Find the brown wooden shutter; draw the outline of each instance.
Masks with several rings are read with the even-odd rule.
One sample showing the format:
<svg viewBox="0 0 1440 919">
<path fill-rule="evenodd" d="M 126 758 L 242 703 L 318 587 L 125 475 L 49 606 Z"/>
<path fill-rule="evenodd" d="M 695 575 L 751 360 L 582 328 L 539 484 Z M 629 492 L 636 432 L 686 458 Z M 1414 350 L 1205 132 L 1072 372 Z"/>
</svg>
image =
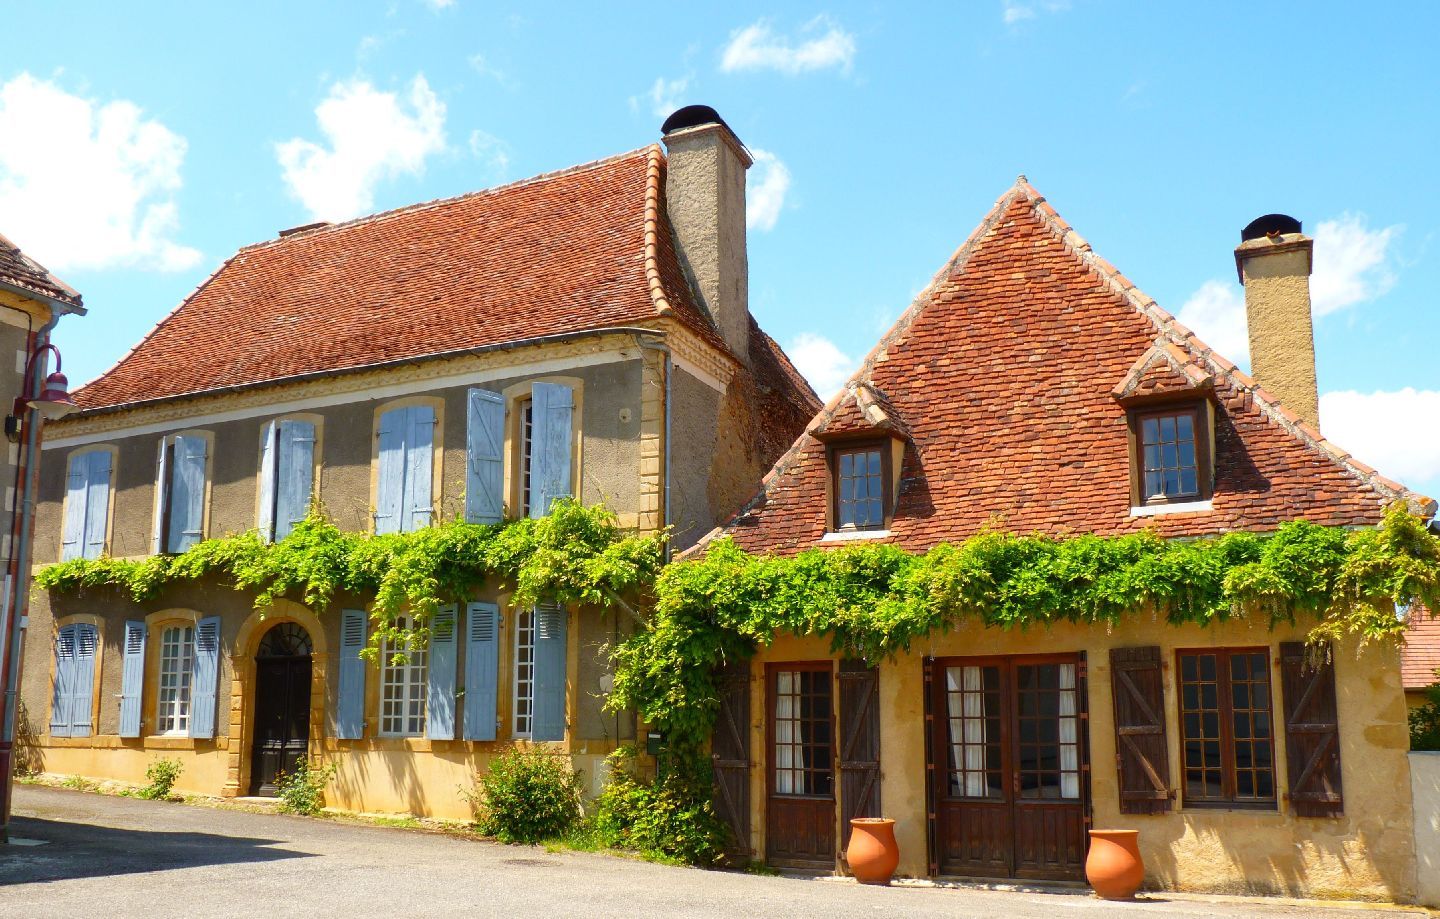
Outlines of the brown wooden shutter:
<svg viewBox="0 0 1440 919">
<path fill-rule="evenodd" d="M 1294 813 L 1300 816 L 1325 817 L 1340 816 L 1343 810 L 1337 707 L 1333 660 L 1328 648 L 1318 650 L 1308 658 L 1305 644 L 1300 642 L 1281 643 L 1281 673 L 1285 721 L 1290 802 Z"/>
<path fill-rule="evenodd" d="M 711 744 L 716 814 L 730 830 L 732 838 L 726 852 L 727 858 L 734 864 L 746 864 L 751 856 L 750 807 L 750 661 L 731 662 L 717 671 L 716 678 L 720 707 Z"/>
<path fill-rule="evenodd" d="M 839 690 L 841 845 L 842 852 L 848 844 L 851 831 L 849 821 L 854 817 L 881 817 L 880 760 L 880 732 L 878 686 L 878 669 L 858 660 L 845 660 L 840 663 L 838 676 Z"/>
<path fill-rule="evenodd" d="M 1161 649 L 1157 646 L 1111 648 L 1110 657 L 1115 722 L 1120 812 L 1135 814 L 1155 814 L 1170 811 L 1173 794 L 1169 786 L 1168 747 L 1166 733 Z"/>
</svg>

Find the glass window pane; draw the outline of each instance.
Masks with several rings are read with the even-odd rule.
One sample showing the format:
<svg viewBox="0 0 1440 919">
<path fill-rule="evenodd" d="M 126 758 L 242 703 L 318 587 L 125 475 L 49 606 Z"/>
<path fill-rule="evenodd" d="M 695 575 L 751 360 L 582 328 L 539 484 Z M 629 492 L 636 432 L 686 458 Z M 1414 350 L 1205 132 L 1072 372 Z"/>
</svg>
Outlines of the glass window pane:
<svg viewBox="0 0 1440 919">
<path fill-rule="evenodd" d="M 842 453 L 840 456 L 840 474 L 842 477 L 848 477 L 853 475 L 853 455 L 848 453 Z"/>
<path fill-rule="evenodd" d="M 1193 442 L 1194 436 L 1192 415 L 1184 414 L 1177 417 L 1179 439 Z"/>
<path fill-rule="evenodd" d="M 1160 438 L 1162 442 L 1173 442 L 1175 439 L 1175 420 L 1174 416 L 1163 416 L 1159 419 L 1160 425 Z"/>
<path fill-rule="evenodd" d="M 1180 494 L 1194 494 L 1198 493 L 1197 479 L 1196 474 L 1194 469 L 1187 468 L 1181 470 L 1179 478 Z"/>
<path fill-rule="evenodd" d="M 1158 431 L 1158 421 L 1154 418 L 1146 418 L 1142 424 L 1142 442 L 1145 444 L 1154 444 L 1159 440 Z"/>
</svg>

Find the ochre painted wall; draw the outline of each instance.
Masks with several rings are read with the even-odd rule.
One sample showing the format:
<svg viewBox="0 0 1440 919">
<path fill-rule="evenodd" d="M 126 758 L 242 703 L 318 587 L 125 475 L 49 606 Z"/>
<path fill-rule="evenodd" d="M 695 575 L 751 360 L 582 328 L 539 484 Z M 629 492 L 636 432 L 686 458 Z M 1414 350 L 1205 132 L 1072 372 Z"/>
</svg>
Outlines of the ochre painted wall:
<svg viewBox="0 0 1440 919">
<path fill-rule="evenodd" d="M 1303 628 L 1269 628 L 1241 620 L 1208 628 L 1171 626 L 1144 614 L 1112 630 L 1066 624 L 1009 631 L 968 625 L 914 644 L 909 653 L 880 663 L 882 808 L 885 816 L 896 818 L 902 875 L 923 876 L 928 873 L 923 662 L 924 657 L 1086 652 L 1093 826 L 1097 828 L 1137 828 L 1149 886 L 1167 889 L 1235 893 L 1284 893 L 1298 896 L 1412 901 L 1416 887 L 1405 701 L 1399 678 L 1399 650 L 1391 647 L 1339 648 L 1336 664 L 1345 815 L 1334 819 L 1292 817 L 1284 800 L 1274 812 L 1187 809 L 1177 800 L 1173 813 L 1155 816 L 1119 814 L 1109 648 L 1159 644 L 1167 661 L 1165 695 L 1171 788 L 1180 788 L 1180 745 L 1173 656 L 1175 648 L 1262 646 L 1270 647 L 1272 704 L 1278 723 L 1284 715 L 1277 661 L 1279 641 L 1303 639 Z M 780 636 L 753 661 L 752 706 L 751 843 L 757 853 L 765 852 L 765 732 L 764 663 L 832 658 L 827 640 Z M 1286 790 L 1286 750 L 1282 732 L 1277 747 L 1277 789 Z"/>
</svg>

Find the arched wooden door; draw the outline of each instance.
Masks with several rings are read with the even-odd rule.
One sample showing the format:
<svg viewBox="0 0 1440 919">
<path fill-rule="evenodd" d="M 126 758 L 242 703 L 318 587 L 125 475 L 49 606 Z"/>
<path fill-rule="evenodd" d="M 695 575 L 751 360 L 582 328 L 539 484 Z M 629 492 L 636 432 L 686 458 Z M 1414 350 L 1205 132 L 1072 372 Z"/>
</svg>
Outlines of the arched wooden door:
<svg viewBox="0 0 1440 919">
<path fill-rule="evenodd" d="M 312 652 L 311 638 L 304 628 L 294 622 L 284 622 L 273 627 L 264 635 L 256 652 L 255 669 L 255 722 L 253 736 L 250 794 L 273 797 L 277 792 L 277 777 L 294 769 L 297 760 L 307 752 L 309 735 Z"/>
</svg>

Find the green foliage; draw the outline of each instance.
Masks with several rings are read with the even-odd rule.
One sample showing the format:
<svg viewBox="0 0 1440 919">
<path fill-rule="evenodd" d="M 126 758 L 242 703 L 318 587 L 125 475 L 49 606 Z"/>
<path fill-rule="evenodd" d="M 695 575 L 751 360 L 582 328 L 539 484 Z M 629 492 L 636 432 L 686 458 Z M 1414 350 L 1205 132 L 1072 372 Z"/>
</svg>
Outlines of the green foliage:
<svg viewBox="0 0 1440 919">
<path fill-rule="evenodd" d="M 488 771 L 477 776 L 475 789 L 465 792 L 481 832 L 508 844 L 531 844 L 566 835 L 581 817 L 579 774 L 571 769 L 568 756 L 515 747 L 505 751 L 490 762 Z"/>
<path fill-rule="evenodd" d="M 1440 683 L 1436 683 L 1426 689 L 1427 702 L 1409 712 L 1410 748 L 1414 751 L 1440 752 Z"/>
<path fill-rule="evenodd" d="M 312 764 L 308 756 L 302 756 L 297 761 L 294 769 L 279 776 L 276 783 L 281 812 L 310 816 L 320 813 L 324 803 L 324 790 L 338 770 L 338 763 L 332 762 L 324 765 Z"/>
<path fill-rule="evenodd" d="M 325 610 L 339 591 L 373 596 L 370 655 L 385 641 L 422 646 L 428 641 L 430 617 L 441 603 L 462 598 L 492 579 L 514 587 L 513 602 L 526 605 L 542 599 L 610 605 L 617 596 L 638 591 L 652 583 L 662 563 L 666 533 L 638 535 L 622 530 L 613 514 L 601 506 L 585 507 L 572 500 L 561 500 L 545 518 L 517 520 L 498 525 L 475 525 L 456 520 L 404 534 L 373 535 L 342 533 L 318 506 L 284 540 L 267 545 L 255 531 L 205 541 L 178 555 L 156 555 L 141 559 L 78 559 L 47 566 L 34 579 L 40 589 L 73 594 L 102 589 L 122 590 L 138 603 L 154 598 L 168 585 L 214 575 L 255 596 L 254 607 L 262 612 L 280 597 L 291 597 L 316 611 Z M 401 615 L 410 616 L 406 629 L 396 626 Z"/>
<path fill-rule="evenodd" d="M 146 777 L 149 781 L 148 785 L 136 791 L 135 797 L 151 800 L 171 800 L 173 787 L 183 770 L 183 765 L 179 759 L 158 758 L 146 768 Z"/>
<path fill-rule="evenodd" d="M 1393 613 L 1397 604 L 1440 608 L 1440 542 L 1399 505 L 1388 512 L 1379 528 L 1348 530 L 1292 521 L 1268 536 L 1233 532 L 1213 539 L 1166 541 L 1149 532 L 1116 537 L 1015 535 L 989 530 L 955 545 L 941 545 L 918 555 L 884 544 L 806 551 L 790 557 L 751 556 L 726 539 L 711 544 L 704 556 L 667 566 L 656 584 L 651 628 L 633 635 L 613 650 L 617 683 L 608 703 L 617 710 L 631 708 L 667 735 L 666 769 L 697 769 L 719 708 L 713 669 L 727 661 L 744 659 L 779 633 L 828 636 L 835 651 L 874 661 L 905 651 L 916 640 L 968 620 L 1003 629 L 1070 621 L 1109 627 L 1128 615 L 1149 612 L 1175 624 L 1211 622 L 1246 616 L 1272 625 L 1305 614 L 1317 620 L 1311 636 L 1317 641 L 1355 636 L 1363 642 L 1398 638 L 1405 626 Z"/>
<path fill-rule="evenodd" d="M 66 777 L 60 784 L 65 788 L 81 791 L 90 791 L 95 790 L 99 784 L 80 775 L 72 775 Z"/>
<path fill-rule="evenodd" d="M 590 823 L 598 839 L 606 846 L 637 851 L 651 856 L 658 854 L 692 864 L 714 864 L 720 857 L 728 831 L 715 814 L 710 799 L 710 770 L 669 771 L 653 782 L 634 771 L 634 748 L 624 747 L 609 757 L 610 778 L 594 806 Z"/>
</svg>

